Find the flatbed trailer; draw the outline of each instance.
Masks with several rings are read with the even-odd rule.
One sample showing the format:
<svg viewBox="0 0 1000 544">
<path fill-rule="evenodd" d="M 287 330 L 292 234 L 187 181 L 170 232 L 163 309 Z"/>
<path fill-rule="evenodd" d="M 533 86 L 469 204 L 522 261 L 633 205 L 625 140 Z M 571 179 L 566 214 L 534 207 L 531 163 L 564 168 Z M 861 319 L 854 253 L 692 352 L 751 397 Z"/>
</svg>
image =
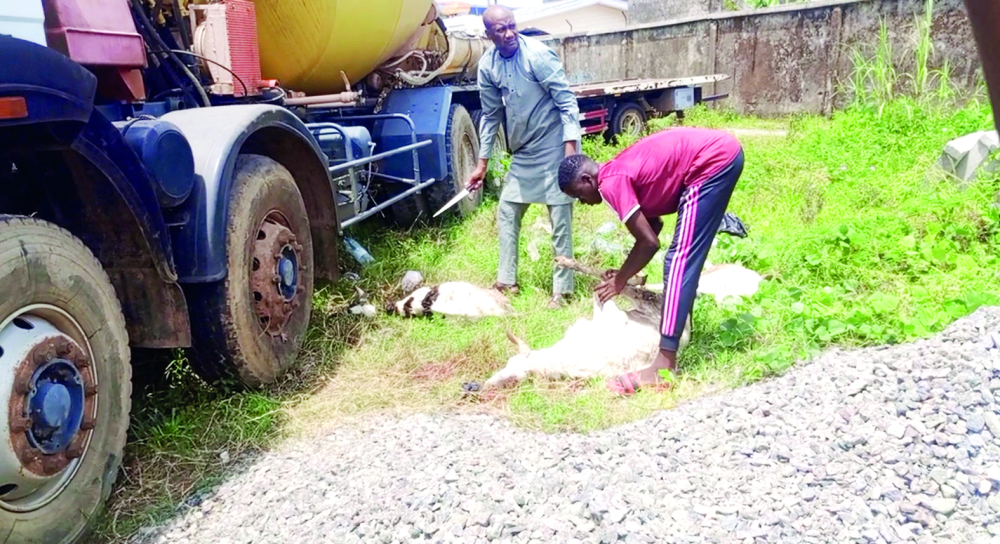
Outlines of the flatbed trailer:
<svg viewBox="0 0 1000 544">
<path fill-rule="evenodd" d="M 730 78 L 728 74 L 713 74 L 702 76 L 675 78 L 641 78 L 574 85 L 571 89 L 578 99 L 581 127 L 584 134 L 596 134 L 604 132 L 610 138 L 624 133 L 635 137 L 645 132 L 647 118 L 674 113 L 683 120 L 683 111 L 699 103 L 717 100 L 727 97 L 729 93 L 705 96 L 704 87 Z"/>
</svg>

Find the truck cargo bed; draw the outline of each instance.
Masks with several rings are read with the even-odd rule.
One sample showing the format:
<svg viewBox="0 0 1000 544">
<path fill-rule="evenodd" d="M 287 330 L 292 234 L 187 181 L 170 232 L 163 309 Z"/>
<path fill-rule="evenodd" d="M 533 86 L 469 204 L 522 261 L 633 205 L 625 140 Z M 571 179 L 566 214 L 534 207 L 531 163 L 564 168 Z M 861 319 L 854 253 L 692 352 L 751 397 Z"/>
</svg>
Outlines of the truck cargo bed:
<svg viewBox="0 0 1000 544">
<path fill-rule="evenodd" d="M 718 82 L 730 78 L 725 74 L 712 74 L 714 75 L 679 78 L 665 78 L 653 79 L 649 78 L 620 80 L 583 84 L 571 86 L 571 89 L 578 98 L 583 98 L 599 96 L 614 96 L 634 92 L 652 91 L 678 87 L 691 87 L 705 85 Z"/>
</svg>

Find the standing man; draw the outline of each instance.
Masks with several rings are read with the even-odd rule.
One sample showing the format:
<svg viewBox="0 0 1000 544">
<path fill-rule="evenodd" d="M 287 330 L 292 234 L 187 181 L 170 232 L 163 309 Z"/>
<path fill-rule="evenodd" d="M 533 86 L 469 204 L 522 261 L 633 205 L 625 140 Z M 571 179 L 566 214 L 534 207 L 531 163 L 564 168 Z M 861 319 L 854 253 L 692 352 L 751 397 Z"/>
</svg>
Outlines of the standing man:
<svg viewBox="0 0 1000 544">
<path fill-rule="evenodd" d="M 520 228 L 523 216 L 530 203 L 547 204 L 553 231 L 554 252 L 558 256 L 572 257 L 572 199 L 559 190 L 558 173 L 561 160 L 578 152 L 580 141 L 579 111 L 576 99 L 569 88 L 561 62 L 556 53 L 537 40 L 519 35 L 513 14 L 508 8 L 495 4 L 488 7 L 483 16 L 487 35 L 496 46 L 484 54 L 478 65 L 478 78 L 483 114 L 480 130 L 480 155 L 477 167 L 468 180 L 469 190 L 481 188 L 498 127 L 504 120 L 512 161 L 500 199 L 498 217 L 500 245 L 498 280 L 494 287 L 502 292 L 517 291 L 517 275 Z M 549 307 L 558 308 L 575 288 L 573 271 L 556 268 L 553 277 L 553 296 Z"/>
<path fill-rule="evenodd" d="M 664 259 L 664 287 L 660 351 L 651 365 L 639 371 L 627 373 L 610 382 L 609 387 L 617 393 L 633 393 L 642 387 L 661 385 L 659 370 L 676 370 L 679 340 L 693 306 L 701 272 L 743 167 L 743 150 L 737 139 L 724 131 L 699 128 L 678 128 L 664 131 L 645 137 L 602 166 L 582 154 L 566 158 L 560 167 L 559 182 L 562 191 L 588 205 L 596 205 L 605 200 L 634 237 L 635 242 L 620 270 L 608 270 L 595 290 L 602 304 L 622 292 L 628 280 L 646 266 L 660 248 L 658 236 L 663 226 L 661 216 L 677 213 L 675 236 Z"/>
</svg>

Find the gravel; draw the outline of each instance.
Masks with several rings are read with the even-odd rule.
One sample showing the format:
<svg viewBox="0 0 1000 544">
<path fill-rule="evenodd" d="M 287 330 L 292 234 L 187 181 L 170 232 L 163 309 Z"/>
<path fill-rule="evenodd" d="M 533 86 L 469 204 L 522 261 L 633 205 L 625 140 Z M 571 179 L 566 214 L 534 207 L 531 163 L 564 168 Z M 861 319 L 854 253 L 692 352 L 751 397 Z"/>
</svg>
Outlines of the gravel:
<svg viewBox="0 0 1000 544">
<path fill-rule="evenodd" d="M 931 339 L 910 344 L 849 351 L 831 350 L 779 377 L 715 396 L 700 398 L 638 422 L 589 434 L 547 434 L 521 430 L 493 416 L 449 414 L 378 418 L 341 426 L 318 439 L 290 443 L 253 461 L 199 501 L 186 501 L 166 525 L 144 529 L 134 542 L 245 544 L 299 542 L 364 543 L 425 542 L 597 543 L 778 542 L 1000 542 L 1000 393 L 1000 335 L 1000 308 L 982 308 Z"/>
</svg>

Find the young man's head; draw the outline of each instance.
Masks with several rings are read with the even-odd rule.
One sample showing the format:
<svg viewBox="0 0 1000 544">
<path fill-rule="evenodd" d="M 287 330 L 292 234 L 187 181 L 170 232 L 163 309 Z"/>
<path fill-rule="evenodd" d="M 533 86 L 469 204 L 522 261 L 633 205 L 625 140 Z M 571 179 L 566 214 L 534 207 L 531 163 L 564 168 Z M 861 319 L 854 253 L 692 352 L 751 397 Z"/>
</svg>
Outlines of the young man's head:
<svg viewBox="0 0 1000 544">
<path fill-rule="evenodd" d="M 603 200 L 598 190 L 598 176 L 599 166 L 597 162 L 583 154 L 577 154 L 566 157 L 560 164 L 558 181 L 560 189 L 566 194 L 581 201 L 585 204 L 592 205 L 600 204 Z"/>
<path fill-rule="evenodd" d="M 513 12 L 507 7 L 497 4 L 493 4 L 488 7 L 483 14 L 483 21 L 488 37 L 494 44 L 503 57 L 511 57 L 518 51 L 518 33 Z"/>
</svg>

